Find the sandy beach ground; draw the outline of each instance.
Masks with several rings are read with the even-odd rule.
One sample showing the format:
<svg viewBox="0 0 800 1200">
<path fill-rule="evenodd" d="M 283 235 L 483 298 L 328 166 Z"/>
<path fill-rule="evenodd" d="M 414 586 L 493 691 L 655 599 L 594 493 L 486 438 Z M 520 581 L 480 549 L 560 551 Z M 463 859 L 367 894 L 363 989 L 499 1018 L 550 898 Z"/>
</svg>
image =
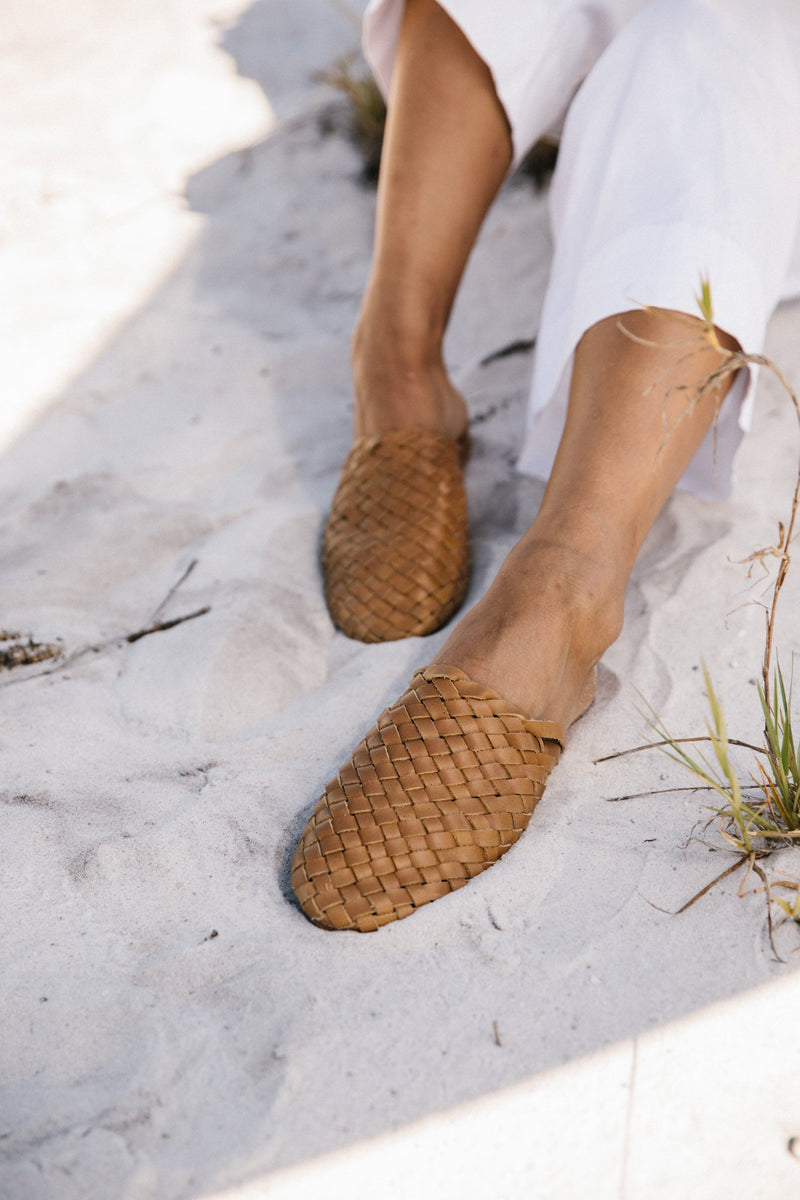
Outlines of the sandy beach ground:
<svg viewBox="0 0 800 1200">
<path fill-rule="evenodd" d="M 736 874 L 679 917 L 670 914 L 734 860 L 690 833 L 705 813 L 705 796 L 679 790 L 613 803 L 612 798 L 690 782 L 664 757 L 653 752 L 596 764 L 596 758 L 647 740 L 640 693 L 678 735 L 704 731 L 701 657 L 709 664 L 736 736 L 755 739 L 763 615 L 740 560 L 773 540 L 792 491 L 798 448 L 793 414 L 775 384 L 761 379 L 754 431 L 741 450 L 733 499 L 722 504 L 676 495 L 656 524 L 631 581 L 625 632 L 605 658 L 597 703 L 577 726 L 527 835 L 501 863 L 461 892 L 373 935 L 329 934 L 310 925 L 292 900 L 287 871 L 293 844 L 324 784 L 377 715 L 446 636 L 365 647 L 333 631 L 322 598 L 318 566 L 319 531 L 349 440 L 348 341 L 367 267 L 374 207 L 334 96 L 313 75 L 358 43 L 354 6 L 322 0 L 75 0 L 0 0 L 2 414 L 0 418 L 0 652 L 33 642 L 62 656 L 0 671 L 1 846 L 0 1195 L 4 1200 L 190 1200 L 323 1197 L 664 1198 L 775 1200 L 800 1193 L 800 1079 L 798 930 L 789 922 L 769 945 L 763 895 L 737 896 Z M 469 403 L 475 450 L 467 472 L 475 558 L 469 600 L 476 600 L 535 511 L 543 485 L 512 470 L 525 412 L 530 354 L 482 360 L 536 330 L 550 255 L 546 197 L 512 180 L 488 219 L 455 312 L 447 357 Z M 799 305 L 787 305 L 772 320 L 767 348 L 793 380 L 800 381 Z M 784 663 L 800 646 L 800 583 L 789 575 L 778 639 Z M 783 852 L 775 873 L 800 876 L 799 851 Z"/>
</svg>

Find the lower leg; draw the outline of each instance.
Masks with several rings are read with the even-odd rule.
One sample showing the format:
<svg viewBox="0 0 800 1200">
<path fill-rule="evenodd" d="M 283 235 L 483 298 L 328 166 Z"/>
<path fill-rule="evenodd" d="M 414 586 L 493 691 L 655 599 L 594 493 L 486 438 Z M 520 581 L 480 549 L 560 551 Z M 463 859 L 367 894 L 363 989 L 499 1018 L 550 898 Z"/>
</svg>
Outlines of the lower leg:
<svg viewBox="0 0 800 1200">
<path fill-rule="evenodd" d="M 601 321 L 587 332 L 577 347 L 565 429 L 539 513 L 526 534 L 508 556 L 489 592 L 458 624 L 436 660 L 461 667 L 475 680 L 493 687 L 525 715 L 570 723 L 592 699 L 595 664 L 621 631 L 625 587 L 636 556 L 650 526 L 707 433 L 730 380 L 694 404 L 696 388 L 721 362 L 721 356 L 702 339 L 699 324 L 661 310 L 632 312 Z M 720 334 L 720 342 L 728 349 L 738 348 L 732 338 Z M 627 337 L 620 324 L 642 341 Z"/>
<path fill-rule="evenodd" d="M 434 0 L 407 0 L 396 59 L 379 184 L 374 258 L 353 344 L 356 434 L 376 434 L 389 429 L 419 427 L 457 437 L 467 423 L 463 401 L 448 380 L 442 360 L 442 340 L 460 278 L 486 212 L 510 166 L 512 155 L 509 127 L 489 71 L 457 26 Z"/>
</svg>

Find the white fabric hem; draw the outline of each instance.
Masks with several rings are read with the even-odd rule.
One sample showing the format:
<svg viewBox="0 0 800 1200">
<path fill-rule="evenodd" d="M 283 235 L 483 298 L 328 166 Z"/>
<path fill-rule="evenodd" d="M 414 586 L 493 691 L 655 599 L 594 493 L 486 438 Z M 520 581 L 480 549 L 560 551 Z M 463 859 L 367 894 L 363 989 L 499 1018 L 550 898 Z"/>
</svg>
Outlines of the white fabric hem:
<svg viewBox="0 0 800 1200">
<path fill-rule="evenodd" d="M 539 330 L 527 429 L 517 469 L 545 479 L 549 475 L 564 424 L 575 350 L 584 333 L 600 320 L 646 305 L 699 315 L 695 294 L 700 285 L 700 273 L 709 272 L 716 325 L 737 339 L 745 352 L 758 353 L 764 344 L 765 322 L 759 315 L 766 312 L 760 275 L 741 249 L 715 230 L 675 224 L 668 226 L 647 226 L 628 231 L 583 264 L 577 279 L 559 287 L 557 258 Z M 734 456 L 744 431 L 750 428 L 756 369 L 742 370 L 723 406 L 715 429 L 711 431 L 677 486 L 708 498 L 724 499 L 730 492 Z"/>
<path fill-rule="evenodd" d="M 559 134 L 571 97 L 612 36 L 615 25 L 610 16 L 588 11 L 589 7 L 574 5 L 560 9 L 545 0 L 531 0 L 509 12 L 497 13 L 490 4 L 465 4 L 463 0 L 437 0 L 490 70 L 495 89 L 509 123 L 513 148 L 512 171 L 539 138 Z M 362 48 L 384 98 L 388 100 L 405 0 L 371 0 L 365 13 L 362 30 Z M 521 55 L 520 45 L 529 49 Z"/>
</svg>

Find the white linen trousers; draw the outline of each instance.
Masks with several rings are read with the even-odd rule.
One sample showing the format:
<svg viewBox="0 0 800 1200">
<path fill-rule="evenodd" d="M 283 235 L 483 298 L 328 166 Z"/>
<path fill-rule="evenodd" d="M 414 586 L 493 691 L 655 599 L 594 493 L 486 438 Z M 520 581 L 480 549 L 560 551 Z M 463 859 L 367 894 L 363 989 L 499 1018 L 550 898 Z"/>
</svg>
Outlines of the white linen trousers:
<svg viewBox="0 0 800 1200">
<path fill-rule="evenodd" d="M 800 0 L 439 0 L 488 66 L 511 127 L 515 164 L 541 135 L 560 133 L 560 151 L 549 197 L 554 254 L 537 340 L 527 428 L 518 467 L 543 478 L 549 474 L 564 421 L 574 350 L 583 333 L 599 320 L 646 304 L 696 314 L 700 275 L 710 277 L 716 323 L 750 352 L 761 351 L 767 320 L 780 299 L 800 294 L 800 254 L 796 245 L 800 207 Z M 751 419 L 754 372 L 741 372 L 722 410 L 715 439 L 710 433 L 680 484 L 699 495 L 720 498 L 729 493 L 733 454 Z M 388 96 L 404 0 L 371 0 L 364 17 L 364 50 L 381 89 Z"/>
</svg>

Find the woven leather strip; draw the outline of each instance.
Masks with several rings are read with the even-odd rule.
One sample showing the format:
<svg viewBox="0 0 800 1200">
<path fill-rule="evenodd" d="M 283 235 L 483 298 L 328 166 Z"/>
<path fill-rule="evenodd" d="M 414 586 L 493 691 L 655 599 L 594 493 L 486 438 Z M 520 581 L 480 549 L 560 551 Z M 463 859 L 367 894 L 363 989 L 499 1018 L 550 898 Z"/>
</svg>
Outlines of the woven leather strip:
<svg viewBox="0 0 800 1200">
<path fill-rule="evenodd" d="M 376 438 L 357 437 L 346 461 L 332 505 L 323 540 L 323 568 L 327 603 L 334 623 L 350 637 L 369 643 L 429 634 L 446 622 L 463 600 L 469 573 L 469 552 L 467 510 L 457 442 L 421 429 L 388 432 Z"/>
<path fill-rule="evenodd" d="M 495 862 L 517 840 L 526 827 L 564 744 L 564 728 L 552 722 L 529 720 L 515 712 L 492 690 L 476 684 L 457 668 L 434 666 L 415 673 L 406 692 L 384 713 L 326 789 L 300 839 L 292 863 L 292 886 L 304 912 L 313 922 L 330 929 L 373 930 L 459 888 Z"/>
</svg>

